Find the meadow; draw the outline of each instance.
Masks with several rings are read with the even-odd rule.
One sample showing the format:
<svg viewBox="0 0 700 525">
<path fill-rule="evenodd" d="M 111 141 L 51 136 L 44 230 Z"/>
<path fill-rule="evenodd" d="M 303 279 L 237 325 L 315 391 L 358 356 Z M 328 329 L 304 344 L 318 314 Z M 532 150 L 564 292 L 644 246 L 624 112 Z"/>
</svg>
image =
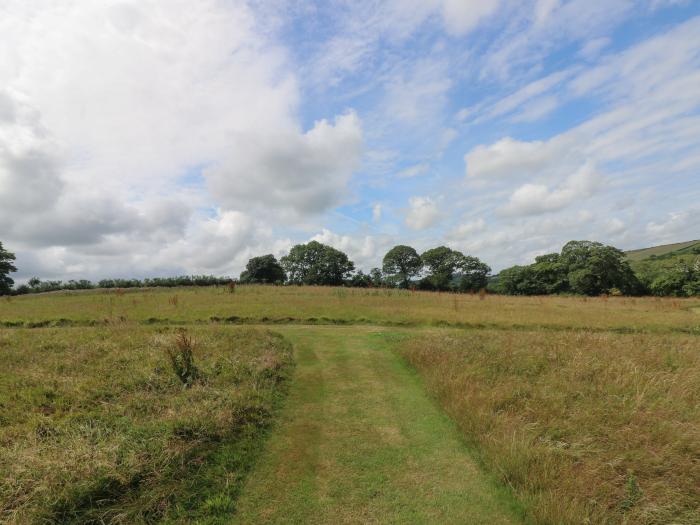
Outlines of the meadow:
<svg viewBox="0 0 700 525">
<path fill-rule="evenodd" d="M 262 324 L 361 324 L 395 326 L 454 326 L 466 328 L 611 330 L 625 332 L 700 332 L 699 299 L 688 298 L 568 297 L 527 297 L 406 291 L 391 289 L 358 289 L 334 287 L 270 286 L 236 286 L 234 294 L 225 287 L 60 292 L 0 299 L 0 327 L 23 326 L 27 327 L 113 324 L 119 323 L 156 324 Z"/>
<path fill-rule="evenodd" d="M 607 524 L 700 524 L 700 300 L 667 298 L 504 297 L 375 289 L 239 286 L 232 294 L 225 287 L 59 292 L 0 300 L 0 423 L 0 521 L 14 523 L 353 523 L 468 523 Z M 183 337 L 193 342 L 196 372 L 187 383 L 179 378 L 168 353 L 178 350 Z"/>
<path fill-rule="evenodd" d="M 1 331 L 0 339 L 3 367 L 0 385 L 0 523 L 154 523 L 226 522 L 245 476 L 259 450 L 261 440 L 284 393 L 285 383 L 292 363 L 290 343 L 268 330 L 203 328 L 190 329 L 199 367 L 198 376 L 187 389 L 171 369 L 164 349 L 172 347 L 179 334 L 169 329 L 100 327 Z"/>
</svg>

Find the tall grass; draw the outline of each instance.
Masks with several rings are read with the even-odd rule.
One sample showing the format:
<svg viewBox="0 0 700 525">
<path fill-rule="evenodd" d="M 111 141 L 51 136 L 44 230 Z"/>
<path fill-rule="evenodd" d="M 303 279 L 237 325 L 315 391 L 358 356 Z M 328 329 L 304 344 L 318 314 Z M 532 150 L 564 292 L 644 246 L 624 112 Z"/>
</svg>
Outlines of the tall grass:
<svg viewBox="0 0 700 525">
<path fill-rule="evenodd" d="M 179 288 L 177 304 L 173 304 L 171 291 L 167 289 L 145 290 L 126 290 L 121 296 L 111 292 L 71 292 L 15 297 L 12 302 L 0 301 L 0 326 L 45 324 L 73 322 L 98 323 L 121 318 L 134 323 L 205 323 L 225 319 L 253 322 L 317 322 L 369 323 L 410 326 L 463 325 L 474 327 L 522 328 L 526 327 L 658 331 L 700 331 L 700 316 L 692 309 L 700 306 L 699 299 L 653 298 L 517 297 L 424 292 L 383 289 L 344 289 L 321 287 L 307 287 L 237 286 L 233 295 L 224 288 Z"/>
<path fill-rule="evenodd" d="M 274 333 L 252 329 L 197 328 L 191 331 L 196 338 L 199 379 L 186 390 L 172 371 L 163 349 L 189 337 L 161 329 L 125 327 L 0 331 L 3 370 L 0 381 L 0 522 L 11 524 L 40 523 L 228 523 L 246 475 L 262 445 L 262 439 L 281 398 L 292 361 L 290 344 Z"/>
<path fill-rule="evenodd" d="M 523 501 L 532 519 L 539 524 L 623 523 L 639 525 L 700 524 L 700 339 L 688 336 L 624 335 L 597 333 L 479 331 L 462 334 L 435 334 L 408 340 L 400 345 L 399 352 L 419 371 L 429 389 L 453 417 L 487 469 L 499 477 Z"/>
</svg>

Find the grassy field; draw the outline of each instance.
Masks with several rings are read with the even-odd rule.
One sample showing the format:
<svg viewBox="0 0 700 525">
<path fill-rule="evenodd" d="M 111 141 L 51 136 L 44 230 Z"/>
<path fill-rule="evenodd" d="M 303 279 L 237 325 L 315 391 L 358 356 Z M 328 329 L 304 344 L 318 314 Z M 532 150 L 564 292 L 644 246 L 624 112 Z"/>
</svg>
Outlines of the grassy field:
<svg viewBox="0 0 700 525">
<path fill-rule="evenodd" d="M 380 290 L 241 286 L 232 295 L 221 288 L 54 293 L 0 300 L 0 472 L 0 522 L 23 523 L 473 523 L 697 525 L 700 514 L 700 300 L 692 299 L 477 296 Z M 167 355 L 184 328 L 196 341 L 195 360 L 199 373 L 187 389 L 174 373 Z"/>
<path fill-rule="evenodd" d="M 626 252 L 628 260 L 633 261 L 639 261 L 647 258 L 653 255 L 658 256 L 664 255 L 675 251 L 682 250 L 698 245 L 700 245 L 700 240 L 695 240 L 686 242 L 664 245 L 657 246 L 643 249 L 633 250 Z"/>
<path fill-rule="evenodd" d="M 174 345 L 174 331 L 148 328 L 64 328 L 60 329 L 8 330 L 0 332 L 0 348 L 3 366 L 0 383 L 0 523 L 193 523 L 227 523 L 242 483 L 260 449 L 263 435 L 281 398 L 292 361 L 290 344 L 272 332 L 249 329 L 196 328 L 192 330 L 200 377 L 187 389 L 170 369 L 164 348 Z"/>
<path fill-rule="evenodd" d="M 56 326 L 127 323 L 152 324 L 201 323 L 231 323 L 376 324 L 398 326 L 450 326 L 513 329 L 534 328 L 673 332 L 679 331 L 700 333 L 700 318 L 692 308 L 700 307 L 700 299 L 652 298 L 514 297 L 490 295 L 482 299 L 477 295 L 374 289 L 357 289 L 314 287 L 239 286 L 232 295 L 223 288 L 201 288 L 138 290 L 94 292 L 59 292 L 0 300 L 0 326 Z"/>
<path fill-rule="evenodd" d="M 487 330 L 467 333 L 435 333 L 408 340 L 399 346 L 400 353 L 419 371 L 429 389 L 461 429 L 488 471 L 496 473 L 503 483 L 511 487 L 536 523 L 559 523 L 700 524 L 700 340 L 695 336 L 626 335 L 599 333 L 576 333 L 508 332 Z"/>
</svg>

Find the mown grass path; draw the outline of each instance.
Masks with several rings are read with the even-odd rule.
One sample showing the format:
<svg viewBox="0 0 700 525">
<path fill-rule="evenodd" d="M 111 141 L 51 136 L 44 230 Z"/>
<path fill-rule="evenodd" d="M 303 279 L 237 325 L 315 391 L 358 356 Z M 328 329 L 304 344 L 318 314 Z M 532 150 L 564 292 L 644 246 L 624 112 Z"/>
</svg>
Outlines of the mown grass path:
<svg viewBox="0 0 700 525">
<path fill-rule="evenodd" d="M 271 436 L 266 451 L 248 480 L 238 504 L 236 523 L 297 523 L 301 524 L 378 523 L 503 524 L 520 522 L 517 510 L 509 496 L 498 488 L 478 469 L 449 420 L 427 397 L 418 379 L 388 347 L 389 333 L 385 330 L 366 327 L 339 328 L 325 327 L 278 327 L 295 345 L 298 364 L 290 394 L 279 424 Z"/>
</svg>

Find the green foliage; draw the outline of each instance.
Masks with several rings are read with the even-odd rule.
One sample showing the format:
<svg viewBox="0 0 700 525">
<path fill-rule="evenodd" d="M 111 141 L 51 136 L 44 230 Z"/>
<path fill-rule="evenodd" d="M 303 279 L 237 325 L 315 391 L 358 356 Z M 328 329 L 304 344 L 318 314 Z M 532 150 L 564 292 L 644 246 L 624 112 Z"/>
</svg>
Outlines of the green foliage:
<svg viewBox="0 0 700 525">
<path fill-rule="evenodd" d="M 651 294 L 659 296 L 675 296 L 680 297 L 700 295 L 700 258 L 698 254 L 700 250 L 700 244 L 697 243 L 677 250 L 650 257 L 632 262 L 632 267 L 645 287 Z"/>
<path fill-rule="evenodd" d="M 394 283 L 403 288 L 408 288 L 411 279 L 419 274 L 423 266 L 423 262 L 415 249 L 409 246 L 401 245 L 397 245 L 387 252 L 383 259 L 383 271 L 390 282 Z"/>
<path fill-rule="evenodd" d="M 488 275 L 491 271 L 490 267 L 475 257 L 465 255 L 458 251 L 444 246 L 426 250 L 420 257 L 428 274 L 421 282 L 421 289 L 444 290 L 456 290 L 464 292 L 474 292 L 486 287 L 488 283 Z"/>
<path fill-rule="evenodd" d="M 635 295 L 643 292 L 643 287 L 627 262 L 624 253 L 617 248 L 590 241 L 571 241 L 563 247 L 561 254 L 549 254 L 537 257 L 534 264 L 526 266 L 515 266 L 502 271 L 498 280 L 498 288 L 500 292 L 513 295 L 544 295 L 569 292 L 576 294 L 593 296 L 605 294 L 610 294 L 613 290 L 624 295 Z"/>
<path fill-rule="evenodd" d="M 592 296 L 610 293 L 611 289 L 616 288 L 626 295 L 632 295 L 640 292 L 641 287 L 639 282 L 625 258 L 624 252 L 616 248 L 591 241 L 571 241 L 563 247 L 560 258 L 562 263 L 567 270 L 570 289 L 574 293 Z"/>
<path fill-rule="evenodd" d="M 251 258 L 246 265 L 246 270 L 240 275 L 240 282 L 253 284 L 260 283 L 280 284 L 284 282 L 286 278 L 284 270 L 277 260 L 272 254 L 260 256 Z"/>
<path fill-rule="evenodd" d="M 359 270 L 351 276 L 347 283 L 349 286 L 359 288 L 368 288 L 374 286 L 372 276 L 363 272 Z"/>
<path fill-rule="evenodd" d="M 370 272 L 370 276 L 373 287 L 380 287 L 386 285 L 383 273 L 381 269 L 374 267 Z"/>
<path fill-rule="evenodd" d="M 329 246 L 315 241 L 309 243 L 296 245 L 291 249 L 289 254 L 281 259 L 282 266 L 286 272 L 290 284 L 320 285 L 335 286 L 342 285 L 354 269 L 354 264 L 345 253 Z"/>
<path fill-rule="evenodd" d="M 30 293 L 39 293 L 64 290 L 88 290 L 98 288 L 114 289 L 119 288 L 169 288 L 187 286 L 211 286 L 228 285 L 232 280 L 228 277 L 202 276 L 180 276 L 163 278 L 129 279 L 103 279 L 96 283 L 84 279 L 78 280 L 70 280 L 66 282 L 59 280 L 42 280 L 36 277 L 32 277 L 27 284 L 19 287 L 15 290 L 15 294 L 20 295 Z"/>
<path fill-rule="evenodd" d="M 16 258 L 14 254 L 9 252 L 4 249 L 2 244 L 0 241 L 0 295 L 7 295 L 11 293 L 14 282 L 9 276 L 10 273 L 18 271 L 17 270 L 13 263 Z"/>
<path fill-rule="evenodd" d="M 448 290 L 452 288 L 452 283 L 455 273 L 460 266 L 464 257 L 462 253 L 444 246 L 426 250 L 421 256 L 421 260 L 428 273 L 426 279 L 433 289 L 440 290 Z"/>
<path fill-rule="evenodd" d="M 488 284 L 488 277 L 492 269 L 477 258 L 472 256 L 463 256 L 460 261 L 458 267 L 459 274 L 458 289 L 463 292 L 474 292 L 482 290 L 486 288 Z"/>
</svg>

